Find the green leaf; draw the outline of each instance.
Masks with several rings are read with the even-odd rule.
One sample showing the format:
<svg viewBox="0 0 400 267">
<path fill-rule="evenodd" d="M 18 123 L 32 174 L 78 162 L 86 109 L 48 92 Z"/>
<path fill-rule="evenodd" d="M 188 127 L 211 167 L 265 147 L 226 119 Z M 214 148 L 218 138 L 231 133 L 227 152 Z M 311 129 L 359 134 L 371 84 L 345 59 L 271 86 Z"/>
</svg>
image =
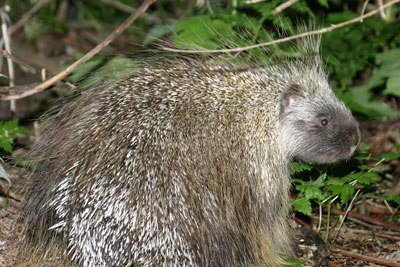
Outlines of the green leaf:
<svg viewBox="0 0 400 267">
<path fill-rule="evenodd" d="M 329 8 L 328 1 L 326 0 L 318 0 L 318 3 L 323 6 L 327 8 Z"/>
<path fill-rule="evenodd" d="M 392 194 L 390 197 L 389 195 L 390 199 L 390 200 L 394 201 L 396 204 L 400 206 L 400 195 L 396 195 Z"/>
<path fill-rule="evenodd" d="M 309 200 L 305 198 L 300 198 L 302 197 L 298 198 L 294 201 L 292 203 L 295 208 L 295 210 L 309 216 L 311 215 L 312 207 L 311 209 L 311 204 L 310 200 Z"/>
<path fill-rule="evenodd" d="M 328 185 L 328 189 L 335 195 L 340 195 L 342 191 L 343 185 L 330 185 L 329 187 Z"/>
<path fill-rule="evenodd" d="M 341 200 L 342 204 L 344 204 L 348 202 L 353 195 L 355 191 L 354 187 L 353 186 L 349 184 L 346 184 L 342 186 L 341 193 L 340 192 Z"/>
<path fill-rule="evenodd" d="M 326 182 L 327 186 L 328 185 L 340 186 L 342 185 L 347 181 L 343 178 L 340 178 L 330 177 Z"/>
<path fill-rule="evenodd" d="M 383 91 L 384 95 L 388 95 L 390 94 L 395 96 L 400 97 L 400 70 L 399 68 L 399 72 L 396 76 L 392 76 L 388 77 L 387 83 L 386 85 L 386 89 Z"/>
<path fill-rule="evenodd" d="M 310 199 L 308 200 L 314 199 L 321 200 L 322 198 L 322 191 L 318 188 L 314 186 L 310 186 L 305 189 L 305 195 L 306 199 Z"/>
<path fill-rule="evenodd" d="M 382 155 L 381 154 L 381 158 L 386 160 L 387 159 L 393 160 L 391 159 L 396 159 L 400 158 L 400 153 L 387 153 Z"/>
<path fill-rule="evenodd" d="M 304 263 L 304 261 L 302 260 L 291 257 L 286 257 L 288 258 L 284 258 L 285 262 L 282 266 L 287 267 L 302 267 Z"/>
<path fill-rule="evenodd" d="M 372 171 L 368 172 L 364 172 L 356 173 L 348 175 L 349 178 L 352 179 L 356 179 L 358 183 L 365 185 L 376 183 L 375 180 L 380 180 L 381 178 L 378 173 L 374 172 L 375 171 Z"/>
<path fill-rule="evenodd" d="M 299 173 L 300 172 L 304 171 L 308 171 L 312 170 L 313 167 L 311 165 L 303 163 L 297 162 L 293 162 L 291 168 L 291 174 Z"/>
<path fill-rule="evenodd" d="M 358 148 L 365 151 L 369 151 L 371 148 L 371 147 L 363 142 L 361 142 L 358 146 Z"/>
<path fill-rule="evenodd" d="M 326 180 L 327 176 L 327 175 L 328 174 L 324 173 L 320 175 L 316 180 L 311 183 L 313 186 L 318 187 L 319 187 L 319 188 L 324 186 L 324 181 Z"/>
<path fill-rule="evenodd" d="M 19 127 L 18 125 L 18 121 L 19 120 L 15 119 L 4 123 L 0 121 L 0 148 L 1 148 L 7 152 L 11 153 L 12 151 L 13 139 L 16 134 L 29 135 L 29 133 L 24 129 Z"/>
</svg>

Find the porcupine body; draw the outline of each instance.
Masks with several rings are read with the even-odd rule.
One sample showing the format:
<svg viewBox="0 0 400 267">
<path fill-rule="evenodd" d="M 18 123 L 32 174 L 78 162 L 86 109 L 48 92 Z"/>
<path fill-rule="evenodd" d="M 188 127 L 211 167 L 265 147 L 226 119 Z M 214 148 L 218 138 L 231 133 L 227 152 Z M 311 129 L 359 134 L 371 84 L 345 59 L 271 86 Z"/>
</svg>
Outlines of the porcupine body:
<svg viewBox="0 0 400 267">
<path fill-rule="evenodd" d="M 49 119 L 34 150 L 39 159 L 40 168 L 33 176 L 27 196 L 25 237 L 28 241 L 60 239 L 72 262 L 82 266 L 247 266 L 264 262 L 270 267 L 282 262 L 282 255 L 291 253 L 292 239 L 287 217 L 290 182 L 288 167 L 294 157 L 307 162 L 330 163 L 350 157 L 360 140 L 358 125 L 349 111 L 330 89 L 318 57 L 303 61 L 299 60 L 267 67 L 231 64 L 226 61 L 178 60 L 172 63 L 161 63 L 143 66 L 124 79 L 88 90 Z"/>
</svg>

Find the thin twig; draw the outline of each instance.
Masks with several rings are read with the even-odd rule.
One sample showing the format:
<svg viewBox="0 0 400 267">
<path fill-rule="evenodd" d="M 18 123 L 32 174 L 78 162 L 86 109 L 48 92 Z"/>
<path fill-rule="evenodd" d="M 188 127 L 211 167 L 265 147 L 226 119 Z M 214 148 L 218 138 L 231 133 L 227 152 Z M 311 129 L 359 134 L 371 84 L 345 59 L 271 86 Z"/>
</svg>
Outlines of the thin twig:
<svg viewBox="0 0 400 267">
<path fill-rule="evenodd" d="M 9 35 L 11 35 L 21 27 L 26 24 L 27 21 L 44 5 L 49 3 L 52 0 L 40 0 L 36 5 L 25 14 L 21 17 L 19 21 L 13 25 L 9 27 L 8 31 Z"/>
<path fill-rule="evenodd" d="M 107 37 L 106 39 L 91 50 L 85 55 L 81 58 L 75 62 L 62 72 L 54 76 L 48 80 L 31 89 L 20 94 L 10 95 L 4 95 L 0 97 L 0 100 L 6 101 L 7 100 L 20 99 L 34 94 L 42 91 L 46 89 L 64 78 L 72 72 L 79 66 L 87 61 L 99 52 L 102 48 L 106 46 L 112 41 L 124 30 L 132 23 L 152 4 L 157 0 L 146 0 L 137 10 L 137 11 L 128 18 Z"/>
<path fill-rule="evenodd" d="M 335 249 L 335 251 L 343 255 L 344 256 L 350 257 L 361 260 L 365 262 L 370 262 L 386 266 L 399 267 L 400 267 L 400 263 L 398 263 L 391 261 L 377 258 L 368 256 L 364 256 L 364 255 L 347 251 L 340 249 Z"/>
<path fill-rule="evenodd" d="M 318 35 L 355 23 L 379 13 L 380 9 L 386 8 L 400 2 L 400 0 L 394 0 L 390 2 L 377 9 L 359 17 L 328 27 L 295 35 L 276 40 L 258 44 L 247 46 L 228 49 L 223 49 L 205 50 L 206 49 L 199 50 L 187 50 L 177 49 L 166 47 L 162 47 L 164 50 L 173 52 L 186 53 L 218 53 L 237 52 L 271 45 L 290 41 L 296 39 L 302 38 L 308 36 L 314 35 Z"/>
<path fill-rule="evenodd" d="M 29 70 L 32 74 L 34 74 L 36 73 L 36 69 L 32 67 L 18 58 L 13 55 L 9 54 L 8 51 L 4 50 L 0 50 L 0 55 L 5 57 L 8 58 L 9 58 L 18 64 L 23 66 Z"/>
<path fill-rule="evenodd" d="M 277 14 L 281 12 L 285 9 L 289 7 L 295 3 L 299 1 L 300 0 L 289 0 L 285 2 L 276 7 L 273 11 L 272 14 L 276 15 Z"/>
<path fill-rule="evenodd" d="M 248 4 L 252 4 L 262 2 L 267 0 L 248 0 L 244 3 Z"/>
<path fill-rule="evenodd" d="M 358 189 L 356 193 L 353 197 L 350 203 L 342 220 L 340 224 L 333 240 L 332 243 L 335 241 L 343 225 L 346 218 L 352 207 L 354 202 L 361 190 L 362 189 Z"/>
<path fill-rule="evenodd" d="M 381 18 L 383 19 L 387 19 L 386 18 L 385 10 L 380 8 L 380 13 L 379 13 Z M 377 0 L 377 4 L 379 7 L 383 6 L 383 0 Z"/>
<path fill-rule="evenodd" d="M 366 0 L 363 5 L 361 12 L 361 16 L 363 16 L 365 12 L 367 6 L 369 2 L 369 0 Z M 363 19 L 361 19 L 360 22 L 363 22 Z"/>
<path fill-rule="evenodd" d="M 210 14 L 211 15 L 215 14 L 214 13 L 214 12 L 211 6 L 210 1 L 211 0 L 206 0 L 206 4 Z"/>
<path fill-rule="evenodd" d="M 350 211 L 348 214 L 349 217 L 354 217 L 373 224 L 385 227 L 385 228 L 390 229 L 395 231 L 400 232 L 400 225 L 392 224 L 379 220 L 354 212 Z M 336 208 L 332 208 L 331 211 L 331 212 L 336 214 L 343 215 L 346 213 L 342 211 L 341 210 Z"/>
<path fill-rule="evenodd" d="M 368 230 L 358 229 L 346 228 L 345 232 L 346 231 L 348 231 L 353 233 L 364 234 L 362 235 L 369 234 L 374 235 L 378 237 L 381 237 L 386 238 L 391 240 L 400 241 L 400 235 L 394 235 L 393 233 L 389 234 L 387 234 L 384 232 L 379 232 Z M 396 234 L 398 234 L 397 232 Z"/>
</svg>

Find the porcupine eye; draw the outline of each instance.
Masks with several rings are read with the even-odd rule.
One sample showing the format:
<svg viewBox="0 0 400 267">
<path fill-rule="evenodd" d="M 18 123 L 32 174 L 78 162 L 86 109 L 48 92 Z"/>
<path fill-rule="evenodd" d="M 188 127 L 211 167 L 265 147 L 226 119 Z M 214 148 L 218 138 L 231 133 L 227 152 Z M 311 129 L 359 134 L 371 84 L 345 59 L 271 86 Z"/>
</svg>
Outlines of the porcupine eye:
<svg viewBox="0 0 400 267">
<path fill-rule="evenodd" d="M 321 123 L 322 126 L 327 126 L 328 124 L 328 120 L 326 119 L 322 119 L 320 123 Z"/>
</svg>

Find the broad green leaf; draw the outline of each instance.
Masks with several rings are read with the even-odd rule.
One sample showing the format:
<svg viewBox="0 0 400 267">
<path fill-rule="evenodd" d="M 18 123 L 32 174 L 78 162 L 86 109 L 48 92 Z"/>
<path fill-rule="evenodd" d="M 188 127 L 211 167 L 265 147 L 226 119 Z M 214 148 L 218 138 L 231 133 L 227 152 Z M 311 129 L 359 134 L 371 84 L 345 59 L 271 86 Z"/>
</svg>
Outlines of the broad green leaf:
<svg viewBox="0 0 400 267">
<path fill-rule="evenodd" d="M 341 186 L 342 185 L 346 182 L 346 180 L 342 178 L 338 178 L 330 177 L 326 182 L 327 185 Z"/>
<path fill-rule="evenodd" d="M 348 202 L 353 195 L 355 190 L 353 186 L 349 184 L 346 184 L 342 186 L 341 193 L 340 192 L 341 200 L 342 204 L 344 204 Z"/>
<path fill-rule="evenodd" d="M 305 189 L 305 195 L 306 199 L 310 199 L 308 200 L 314 199 L 321 200 L 322 198 L 322 191 L 318 188 L 314 186 L 310 186 Z"/>
<path fill-rule="evenodd" d="M 328 188 L 334 195 L 340 195 L 342 192 L 343 186 L 345 185 L 329 185 Z M 329 183 L 329 180 L 328 181 Z"/>
<path fill-rule="evenodd" d="M 326 180 L 327 176 L 326 172 L 325 174 L 324 172 L 323 174 L 319 176 L 316 180 L 312 182 L 312 185 L 319 188 L 323 186 L 324 186 L 324 181 Z"/>
<path fill-rule="evenodd" d="M 294 206 L 296 211 L 300 212 L 306 215 L 311 215 L 312 208 L 311 207 L 311 203 L 308 199 L 304 198 L 298 198 L 292 203 Z"/>
<path fill-rule="evenodd" d="M 297 162 L 293 162 L 291 168 L 291 174 L 298 173 L 303 171 L 307 171 L 312 170 L 313 167 L 311 165 L 303 163 Z"/>
<path fill-rule="evenodd" d="M 390 94 L 395 96 L 400 97 L 400 70 L 399 68 L 399 72 L 395 75 L 388 77 L 386 88 L 383 92 L 385 95 L 389 95 Z M 400 61 L 400 58 L 399 59 Z"/>
<path fill-rule="evenodd" d="M 24 129 L 19 127 L 18 125 L 18 121 L 19 120 L 15 119 L 4 123 L 0 121 L 0 148 L 1 148 L 7 152 L 11 153 L 12 151 L 13 139 L 16 134 L 29 135 L 29 133 Z"/>
</svg>

